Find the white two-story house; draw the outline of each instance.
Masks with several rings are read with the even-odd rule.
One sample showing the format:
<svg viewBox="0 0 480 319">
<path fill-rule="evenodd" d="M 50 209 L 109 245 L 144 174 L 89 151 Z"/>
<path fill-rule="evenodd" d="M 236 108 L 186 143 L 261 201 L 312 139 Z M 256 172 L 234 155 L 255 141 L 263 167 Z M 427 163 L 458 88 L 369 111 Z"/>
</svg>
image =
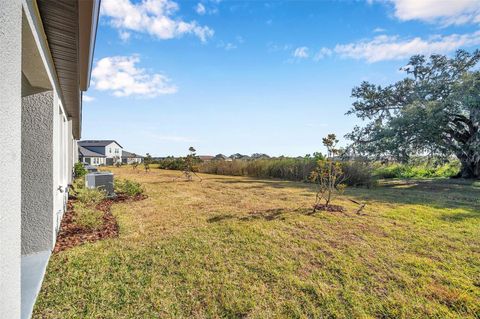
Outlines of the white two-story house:
<svg viewBox="0 0 480 319">
<path fill-rule="evenodd" d="M 122 162 L 123 148 L 119 143 L 114 140 L 83 140 L 78 142 L 79 148 L 79 159 L 81 162 L 85 162 L 92 165 L 112 165 Z"/>
</svg>

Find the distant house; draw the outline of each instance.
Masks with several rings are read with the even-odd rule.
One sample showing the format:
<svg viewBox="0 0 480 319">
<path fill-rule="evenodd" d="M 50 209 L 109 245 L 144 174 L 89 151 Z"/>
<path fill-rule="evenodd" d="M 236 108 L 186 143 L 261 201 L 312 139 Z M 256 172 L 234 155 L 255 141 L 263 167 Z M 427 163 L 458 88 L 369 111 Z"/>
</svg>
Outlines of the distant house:
<svg viewBox="0 0 480 319">
<path fill-rule="evenodd" d="M 214 156 L 208 155 L 199 155 L 198 158 L 199 156 L 200 160 L 205 161 L 210 161 L 214 159 Z"/>
<path fill-rule="evenodd" d="M 91 165 L 105 165 L 106 163 L 106 156 L 102 154 L 95 152 L 81 146 L 78 147 L 79 160 L 80 162 L 87 163 Z"/>
<path fill-rule="evenodd" d="M 92 165 L 113 165 L 117 163 L 121 163 L 122 161 L 123 147 L 118 143 L 114 140 L 84 140 L 78 142 L 78 146 L 89 151 L 89 156 L 80 156 L 81 149 L 79 148 L 79 161 L 86 162 Z M 94 159 L 98 163 L 92 162 Z"/>
<path fill-rule="evenodd" d="M 234 154 L 233 154 L 229 156 L 230 159 L 235 160 L 240 160 L 238 159 L 245 160 L 249 159 L 251 158 L 247 155 L 245 155 L 238 153 Z"/>
<path fill-rule="evenodd" d="M 122 155 L 122 163 L 125 164 L 142 163 L 144 160 L 144 156 L 143 156 L 123 150 Z"/>
<path fill-rule="evenodd" d="M 228 157 L 222 154 L 218 154 L 212 159 L 215 160 L 226 160 L 227 158 Z"/>
</svg>

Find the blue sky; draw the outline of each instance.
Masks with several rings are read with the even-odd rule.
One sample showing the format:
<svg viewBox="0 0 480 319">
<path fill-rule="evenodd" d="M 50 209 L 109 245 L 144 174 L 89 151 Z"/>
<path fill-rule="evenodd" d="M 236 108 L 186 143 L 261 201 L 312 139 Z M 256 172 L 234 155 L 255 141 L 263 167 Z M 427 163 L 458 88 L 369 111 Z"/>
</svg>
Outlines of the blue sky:
<svg viewBox="0 0 480 319">
<path fill-rule="evenodd" d="M 480 46 L 480 1 L 464 0 L 436 2 L 432 0 L 350 1 L 245 1 L 212 0 L 190 1 L 154 0 L 103 0 L 96 44 L 91 86 L 84 96 L 83 113 L 83 139 L 116 139 L 128 151 L 159 156 L 186 154 L 189 146 L 194 146 L 200 154 L 262 153 L 296 156 L 323 150 L 320 139 L 328 133 L 335 133 L 341 138 L 360 122 L 353 116 L 344 115 L 351 105 L 350 90 L 365 80 L 384 86 L 403 77 L 399 70 L 412 54 L 451 53 L 460 48 L 472 50 Z"/>
</svg>

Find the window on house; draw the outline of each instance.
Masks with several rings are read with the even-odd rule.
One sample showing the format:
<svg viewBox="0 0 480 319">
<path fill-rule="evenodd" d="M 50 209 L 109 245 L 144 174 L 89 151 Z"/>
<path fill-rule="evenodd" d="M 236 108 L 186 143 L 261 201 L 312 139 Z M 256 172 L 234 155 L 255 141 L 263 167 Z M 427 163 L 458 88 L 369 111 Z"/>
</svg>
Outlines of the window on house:
<svg viewBox="0 0 480 319">
<path fill-rule="evenodd" d="M 119 149 L 115 149 L 115 153 L 119 154 L 117 153 L 119 153 Z"/>
<path fill-rule="evenodd" d="M 110 147 L 109 149 L 109 153 L 112 153 L 112 149 Z"/>
</svg>

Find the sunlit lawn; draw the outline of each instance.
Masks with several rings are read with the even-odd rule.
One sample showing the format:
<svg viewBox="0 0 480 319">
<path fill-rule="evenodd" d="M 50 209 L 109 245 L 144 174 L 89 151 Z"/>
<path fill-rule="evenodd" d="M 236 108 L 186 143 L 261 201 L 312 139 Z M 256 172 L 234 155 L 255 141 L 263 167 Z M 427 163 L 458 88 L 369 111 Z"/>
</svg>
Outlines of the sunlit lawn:
<svg viewBox="0 0 480 319">
<path fill-rule="evenodd" d="M 209 175 L 203 175 L 203 181 L 187 182 L 173 179 L 180 176 L 179 172 L 154 169 L 148 174 L 125 167 L 112 169 L 117 176 L 125 177 L 145 183 L 149 198 L 143 201 L 115 205 L 113 211 L 120 225 L 120 237 L 77 247 L 53 256 L 35 310 L 35 318 L 376 318 L 480 318 L 480 184 L 451 181 L 394 182 L 375 189 L 351 189 L 335 203 L 348 207 L 347 213 L 317 213 L 309 216 L 314 197 L 310 184 Z M 346 199 L 367 200 L 365 215 L 354 215 L 355 204 Z"/>
</svg>

